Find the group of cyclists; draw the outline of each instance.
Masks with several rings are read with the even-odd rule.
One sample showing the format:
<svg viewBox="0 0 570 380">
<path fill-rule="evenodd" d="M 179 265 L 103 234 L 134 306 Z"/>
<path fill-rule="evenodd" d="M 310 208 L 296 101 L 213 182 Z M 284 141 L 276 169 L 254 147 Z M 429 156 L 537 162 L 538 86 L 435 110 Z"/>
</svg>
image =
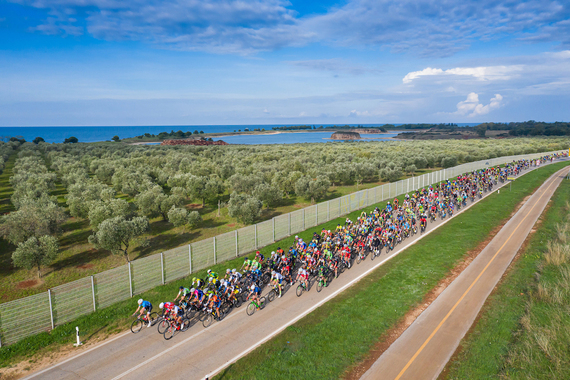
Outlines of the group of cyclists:
<svg viewBox="0 0 570 380">
<path fill-rule="evenodd" d="M 372 260 L 379 255 L 384 248 L 386 254 L 407 238 L 417 233 L 425 232 L 429 222 L 452 216 L 454 212 L 494 188 L 498 182 L 505 182 L 509 176 L 516 176 L 523 170 L 547 160 L 553 160 L 556 156 L 544 156 L 539 161 L 519 160 L 501 167 L 491 167 L 456 177 L 431 186 L 420 189 L 388 202 L 383 209 L 377 207 L 369 213 L 364 211 L 354 222 L 347 218 L 344 225 L 338 224 L 336 229 L 314 232 L 310 242 L 296 236 L 293 245 L 286 251 L 278 247 L 267 259 L 258 250 L 252 259 L 246 257 L 240 269 L 227 269 L 223 276 L 209 269 L 204 279 L 193 277 L 190 287 L 180 286 L 179 291 L 173 301 L 161 303 L 162 316 L 175 322 L 177 330 L 181 328 L 184 319 L 208 316 L 220 320 L 235 307 L 240 307 L 243 302 L 252 301 L 247 307 L 262 308 L 266 300 L 261 295 L 263 288 L 270 286 L 267 298 L 282 297 L 283 293 L 298 281 L 297 296 L 310 289 L 312 283 L 318 283 L 317 291 L 329 285 L 331 281 L 353 265 L 355 260 L 358 264 L 370 254 Z M 152 303 L 139 298 L 136 313 L 147 316 L 149 328 Z"/>
</svg>

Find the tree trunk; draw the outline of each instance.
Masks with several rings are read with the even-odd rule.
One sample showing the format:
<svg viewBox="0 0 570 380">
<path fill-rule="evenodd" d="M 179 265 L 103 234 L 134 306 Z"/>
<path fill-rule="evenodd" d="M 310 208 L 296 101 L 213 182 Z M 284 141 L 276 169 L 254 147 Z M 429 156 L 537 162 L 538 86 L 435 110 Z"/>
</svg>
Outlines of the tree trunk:
<svg viewBox="0 0 570 380">
<path fill-rule="evenodd" d="M 128 251 L 128 247 L 123 250 L 125 259 L 126 259 L 127 265 L 130 262 L 128 253 L 127 249 Z"/>
<path fill-rule="evenodd" d="M 41 279 L 42 275 L 41 274 L 41 266 L 38 264 L 37 268 L 38 272 L 38 279 Z"/>
<path fill-rule="evenodd" d="M 202 208 L 206 207 L 205 206 L 205 198 L 203 198 L 202 201 Z"/>
</svg>

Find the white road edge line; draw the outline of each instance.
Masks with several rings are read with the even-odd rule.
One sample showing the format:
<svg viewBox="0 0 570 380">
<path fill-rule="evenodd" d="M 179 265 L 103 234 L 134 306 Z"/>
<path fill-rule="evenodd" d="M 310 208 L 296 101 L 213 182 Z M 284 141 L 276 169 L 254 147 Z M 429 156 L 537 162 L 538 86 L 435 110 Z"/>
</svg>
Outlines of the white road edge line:
<svg viewBox="0 0 570 380">
<path fill-rule="evenodd" d="M 453 216 L 437 226 L 427 231 L 416 240 L 404 246 L 400 247 L 398 251 L 393 251 L 393 255 L 380 262 L 375 266 L 340 289 L 332 294 L 336 296 L 337 293 L 343 291 L 348 287 L 352 285 L 370 272 L 388 261 L 410 246 L 414 244 L 452 219 L 456 216 L 478 203 L 494 192 L 494 190 L 488 193 L 482 198 L 458 211 Z M 102 343 L 81 353 L 40 371 L 23 378 L 22 380 L 28 380 L 82 356 L 90 352 L 116 340 L 128 335 L 132 332 L 128 331 L 123 334 Z M 116 380 L 137 369 L 183 343 L 203 333 L 207 328 L 188 338 L 162 353 L 155 356 L 140 364 L 128 371 L 112 379 Z M 209 375 L 212 376 L 219 372 L 265 342 L 267 338 L 260 341 L 225 364 L 224 366 L 220 367 Z M 285 326 L 273 333 L 271 337 L 282 331 L 291 324 L 311 312 L 322 304 L 322 302 L 307 312 L 301 315 Z M 537 169 L 555 163 L 551 162 L 545 165 L 534 168 L 519 175 L 517 179 Z M 506 182 L 496 188 L 499 189 L 507 185 L 510 182 Z M 223 320 L 227 320 L 240 313 L 238 312 Z M 330 297 L 330 296 L 325 299 L 325 303 Z M 567 161 L 563 159 L 557 162 Z"/>
<path fill-rule="evenodd" d="M 224 369 L 283 331 L 286 328 L 307 315 L 357 282 L 408 248 L 451 220 L 456 216 L 465 211 L 495 192 L 493 190 L 480 199 L 456 212 L 453 217 L 449 218 L 433 228 L 427 231 L 416 240 L 406 245 L 400 247 L 398 251 L 393 251 L 393 255 L 389 256 L 385 260 L 378 263 L 362 274 L 311 307 L 270 334 L 242 352 L 223 365 L 208 374 L 209 379 Z M 187 339 L 145 361 L 115 377 L 111 380 L 118 380 L 167 353 L 183 344 L 189 340 L 207 330 L 205 328 L 203 331 Z M 510 182 L 506 182 L 495 189 L 499 189 Z M 534 169 L 523 174 L 531 173 Z"/>
</svg>

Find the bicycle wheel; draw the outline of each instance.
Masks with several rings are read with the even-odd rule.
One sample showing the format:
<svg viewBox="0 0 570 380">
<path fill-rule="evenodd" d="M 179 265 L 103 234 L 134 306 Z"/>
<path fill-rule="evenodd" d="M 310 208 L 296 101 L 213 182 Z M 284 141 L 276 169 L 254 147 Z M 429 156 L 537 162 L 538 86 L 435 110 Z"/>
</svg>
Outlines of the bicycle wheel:
<svg viewBox="0 0 570 380">
<path fill-rule="evenodd" d="M 246 313 L 250 316 L 254 314 L 256 310 L 257 307 L 256 306 L 252 301 L 251 303 L 249 303 L 246 309 Z"/>
<path fill-rule="evenodd" d="M 138 333 L 142 329 L 144 322 L 144 321 L 138 318 L 132 322 L 131 329 L 132 333 Z"/>
<path fill-rule="evenodd" d="M 158 321 L 158 314 L 155 312 L 151 312 L 150 315 L 151 326 L 154 326 Z"/>
<path fill-rule="evenodd" d="M 320 280 L 317 282 L 317 286 L 316 288 L 317 292 L 320 292 L 323 288 L 324 285 L 322 280 Z"/>
<path fill-rule="evenodd" d="M 241 297 L 237 297 L 233 302 L 233 305 L 237 308 L 238 308 L 242 305 L 243 301 Z"/>
<path fill-rule="evenodd" d="M 304 290 L 304 289 L 303 285 L 299 284 L 301 285 L 298 285 L 296 290 L 296 294 L 299 298 L 301 296 Z"/>
<path fill-rule="evenodd" d="M 267 297 L 267 301 L 269 302 L 273 302 L 275 299 L 277 295 L 277 294 L 274 288 L 268 293 Z"/>
<path fill-rule="evenodd" d="M 207 314 L 207 315 L 202 322 L 202 323 L 204 327 L 205 328 L 209 327 L 213 322 L 213 315 L 210 313 Z"/>
<path fill-rule="evenodd" d="M 190 326 L 190 320 L 188 319 L 183 319 L 182 325 L 180 331 L 184 332 L 187 331 Z"/>
<path fill-rule="evenodd" d="M 166 320 L 164 319 L 158 323 L 158 325 L 157 329 L 159 334 L 164 334 L 164 333 L 167 329 L 169 325 L 169 322 Z"/>
<path fill-rule="evenodd" d="M 175 328 L 174 324 L 169 324 L 168 328 L 164 331 L 163 335 L 165 340 L 170 340 L 174 335 L 176 331 L 176 326 Z"/>
<path fill-rule="evenodd" d="M 358 254 L 356 259 L 356 263 L 359 264 L 361 263 L 362 259 L 362 258 L 361 254 Z"/>
<path fill-rule="evenodd" d="M 266 297 L 263 297 L 263 295 L 260 299 L 260 309 L 264 309 L 265 305 L 266 307 L 267 301 Z"/>
</svg>

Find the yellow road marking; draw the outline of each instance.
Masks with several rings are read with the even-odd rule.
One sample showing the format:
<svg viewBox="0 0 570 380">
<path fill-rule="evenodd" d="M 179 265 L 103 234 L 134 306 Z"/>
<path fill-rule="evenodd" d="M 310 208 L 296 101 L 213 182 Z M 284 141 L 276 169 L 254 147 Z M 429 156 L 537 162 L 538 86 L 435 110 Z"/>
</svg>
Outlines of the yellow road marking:
<svg viewBox="0 0 570 380">
<path fill-rule="evenodd" d="M 556 176 L 543 193 L 531 208 L 527 214 L 516 227 L 508 238 L 503 244 L 476 278 L 451 309 L 434 330 L 422 345 L 416 352 L 397 376 L 394 380 L 399 380 L 401 377 L 415 360 L 422 351 L 441 327 L 472 288 L 478 281 L 490 265 L 512 237 L 520 226 L 526 219 L 530 214 L 534 208 L 539 202 L 543 196 L 547 193 L 549 189 L 556 181 Z"/>
</svg>

